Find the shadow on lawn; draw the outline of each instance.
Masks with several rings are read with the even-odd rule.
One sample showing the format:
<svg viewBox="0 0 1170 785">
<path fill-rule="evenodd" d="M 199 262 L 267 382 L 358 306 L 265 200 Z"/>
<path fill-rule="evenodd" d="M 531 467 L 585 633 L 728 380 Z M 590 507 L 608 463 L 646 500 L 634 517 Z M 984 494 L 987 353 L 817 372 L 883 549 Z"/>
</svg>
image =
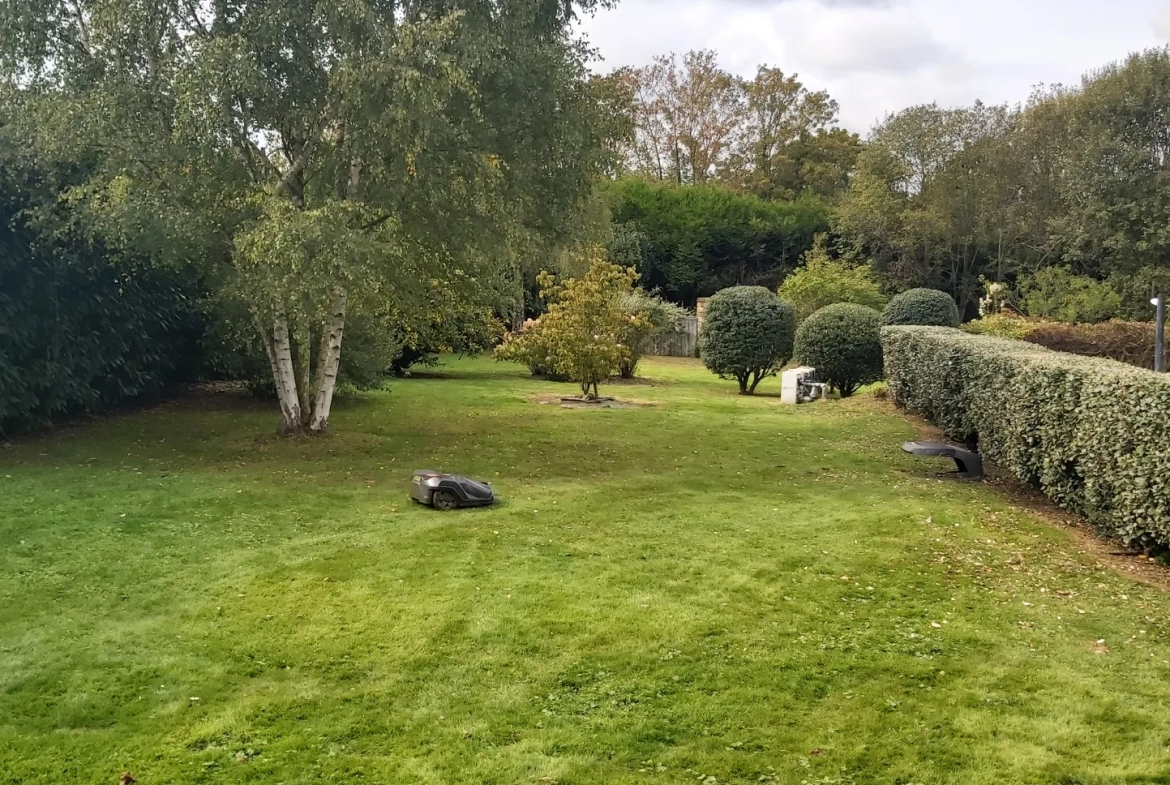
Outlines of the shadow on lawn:
<svg viewBox="0 0 1170 785">
<path fill-rule="evenodd" d="M 497 381 L 505 379 L 527 379 L 535 381 L 547 381 L 541 377 L 534 377 L 526 369 L 473 370 L 436 367 L 423 370 L 414 370 L 405 376 L 392 379 L 390 384 L 413 381 L 440 380 L 466 380 Z"/>
</svg>

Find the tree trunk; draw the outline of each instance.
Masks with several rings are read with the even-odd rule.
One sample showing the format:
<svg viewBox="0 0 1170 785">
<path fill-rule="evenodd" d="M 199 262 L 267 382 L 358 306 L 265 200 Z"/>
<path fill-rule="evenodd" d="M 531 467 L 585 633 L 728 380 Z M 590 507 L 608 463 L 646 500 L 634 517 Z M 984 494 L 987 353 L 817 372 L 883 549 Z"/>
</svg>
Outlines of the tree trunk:
<svg viewBox="0 0 1170 785">
<path fill-rule="evenodd" d="M 513 265 L 512 273 L 515 277 L 516 294 L 514 302 L 512 306 L 512 332 L 520 332 L 524 325 L 526 312 L 526 294 L 524 284 L 523 274 L 518 260 Z"/>
<path fill-rule="evenodd" d="M 332 301 L 329 317 L 323 328 L 315 387 L 315 400 L 309 428 L 312 433 L 322 433 L 327 430 L 331 408 L 340 362 L 343 335 L 346 317 L 347 295 L 342 291 L 335 294 Z"/>
<path fill-rule="evenodd" d="M 292 354 L 292 349 L 287 320 L 281 312 L 274 318 L 270 354 L 276 390 L 282 413 L 281 433 L 298 433 L 303 428 L 302 413 L 296 383 L 296 376 Z"/>
<path fill-rule="evenodd" d="M 302 318 L 294 327 L 295 339 L 293 343 L 293 356 L 295 367 L 295 381 L 302 420 L 302 424 L 307 424 L 307 419 L 312 409 L 312 390 L 310 386 L 311 376 L 311 332 L 308 327 L 307 320 Z"/>
</svg>

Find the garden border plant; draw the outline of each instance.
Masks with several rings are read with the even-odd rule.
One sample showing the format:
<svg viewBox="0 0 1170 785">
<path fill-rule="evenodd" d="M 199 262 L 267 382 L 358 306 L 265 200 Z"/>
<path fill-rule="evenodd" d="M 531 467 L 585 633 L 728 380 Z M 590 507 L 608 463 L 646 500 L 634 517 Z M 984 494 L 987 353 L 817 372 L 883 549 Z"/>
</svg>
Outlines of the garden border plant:
<svg viewBox="0 0 1170 785">
<path fill-rule="evenodd" d="M 627 313 L 625 298 L 633 293 L 638 276 L 634 268 L 625 268 L 606 262 L 600 248 L 589 250 L 591 262 L 586 273 L 578 278 L 558 278 L 546 271 L 539 274 L 540 296 L 549 303 L 548 311 L 519 333 L 508 336 L 493 354 L 497 360 L 525 363 L 535 373 L 539 368 L 579 384 L 584 400 L 596 401 L 600 399 L 599 384 L 615 376 L 632 354 L 625 342 L 631 333 L 642 329 L 648 320 L 644 313 Z"/>
<path fill-rule="evenodd" d="M 1083 515 L 1099 532 L 1153 552 L 1170 547 L 1170 378 L 1113 361 L 1054 352 L 1025 342 L 975 335 L 952 329 L 928 327 L 885 327 L 882 336 L 891 397 L 897 405 L 938 425 L 949 437 L 976 445 L 985 457 L 1066 508 Z"/>
<path fill-rule="evenodd" d="M 1051 349 L 1077 355 L 1105 358 L 1152 370 L 1154 366 L 1155 344 L 1155 325 L 1150 322 L 1112 320 L 1095 324 L 1073 324 L 999 314 L 993 314 L 963 325 L 963 330 L 974 334 L 1021 340 Z"/>
</svg>

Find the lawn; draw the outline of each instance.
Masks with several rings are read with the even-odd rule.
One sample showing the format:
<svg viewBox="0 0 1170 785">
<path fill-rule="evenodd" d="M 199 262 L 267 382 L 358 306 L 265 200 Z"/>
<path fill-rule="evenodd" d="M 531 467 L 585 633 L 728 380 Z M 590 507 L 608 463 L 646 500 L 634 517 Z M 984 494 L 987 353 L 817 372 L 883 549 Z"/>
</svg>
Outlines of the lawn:
<svg viewBox="0 0 1170 785">
<path fill-rule="evenodd" d="M 1166 593 L 1104 568 L 1065 532 L 990 487 L 956 484 L 929 476 L 941 466 L 900 454 L 914 427 L 871 396 L 787 409 L 774 397 L 746 398 L 690 361 L 647 361 L 642 371 L 656 383 L 611 388 L 655 406 L 603 411 L 567 410 L 529 398 L 570 388 L 531 380 L 518 367 L 455 359 L 436 371 L 339 406 L 328 439 L 279 440 L 272 407 L 219 393 L 66 429 L 0 449 L 0 783 L 115 783 L 126 770 L 140 783 L 693 783 L 1088 784 L 1170 782 L 1170 628 Z M 460 471 L 493 481 L 504 502 L 493 509 L 442 514 L 411 505 L 405 491 L 410 470 L 423 467 Z"/>
</svg>

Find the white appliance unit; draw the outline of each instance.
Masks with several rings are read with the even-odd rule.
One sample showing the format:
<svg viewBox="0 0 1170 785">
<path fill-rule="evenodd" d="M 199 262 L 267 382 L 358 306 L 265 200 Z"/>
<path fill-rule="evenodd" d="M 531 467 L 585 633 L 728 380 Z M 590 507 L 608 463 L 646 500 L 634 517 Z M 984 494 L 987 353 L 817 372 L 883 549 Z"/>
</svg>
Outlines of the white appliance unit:
<svg viewBox="0 0 1170 785">
<path fill-rule="evenodd" d="M 793 405 L 811 403 L 827 396 L 828 384 L 816 382 L 816 368 L 802 366 L 782 372 L 782 388 L 781 403 Z"/>
</svg>

